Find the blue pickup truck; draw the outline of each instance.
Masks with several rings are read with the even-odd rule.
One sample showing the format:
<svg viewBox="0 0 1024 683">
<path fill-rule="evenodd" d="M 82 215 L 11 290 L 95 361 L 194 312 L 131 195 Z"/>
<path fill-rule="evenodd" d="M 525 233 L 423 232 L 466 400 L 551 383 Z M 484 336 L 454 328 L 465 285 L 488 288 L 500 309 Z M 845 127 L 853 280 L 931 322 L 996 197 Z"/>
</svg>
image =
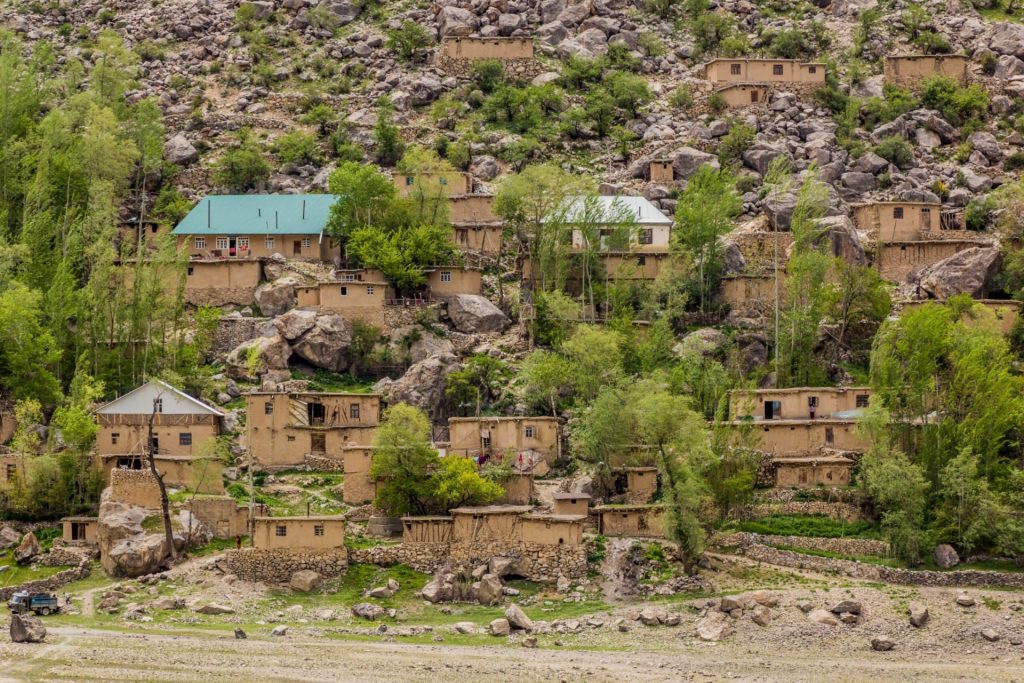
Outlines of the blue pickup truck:
<svg viewBox="0 0 1024 683">
<path fill-rule="evenodd" d="M 9 600 L 7 604 L 12 613 L 20 614 L 24 614 L 31 611 L 38 615 L 46 616 L 52 613 L 56 613 L 60 611 L 60 606 L 57 597 L 51 594 L 45 593 L 31 593 L 27 591 L 21 591 L 14 594 Z"/>
</svg>

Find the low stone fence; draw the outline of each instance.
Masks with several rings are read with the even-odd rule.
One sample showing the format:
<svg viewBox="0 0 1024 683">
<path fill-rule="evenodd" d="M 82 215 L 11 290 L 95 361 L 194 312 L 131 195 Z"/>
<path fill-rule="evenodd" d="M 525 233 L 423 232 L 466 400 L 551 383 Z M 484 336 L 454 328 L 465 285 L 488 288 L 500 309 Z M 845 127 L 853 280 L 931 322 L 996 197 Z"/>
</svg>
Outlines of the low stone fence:
<svg viewBox="0 0 1024 683">
<path fill-rule="evenodd" d="M 817 501 L 794 501 L 781 503 L 762 503 L 743 507 L 736 511 L 733 518 L 746 520 L 758 519 L 775 515 L 819 515 L 842 521 L 853 522 L 860 520 L 862 515 L 859 507 L 850 503 Z"/>
<path fill-rule="evenodd" d="M 502 64 L 504 80 L 510 81 L 531 79 L 548 70 L 545 66 L 534 58 L 495 58 Z M 450 57 L 439 53 L 435 59 L 435 65 L 446 74 L 462 78 L 471 78 L 473 74 L 473 67 L 476 61 L 483 60 L 462 59 Z"/>
<path fill-rule="evenodd" d="M 889 555 L 889 545 L 886 541 L 867 539 L 788 536 L 759 534 L 750 532 L 737 532 L 717 535 L 712 540 L 716 545 L 730 547 L 745 547 L 757 544 L 788 547 L 830 552 L 850 556 L 872 556 L 885 557 Z"/>
<path fill-rule="evenodd" d="M 287 583 L 295 572 L 303 570 L 312 570 L 326 577 L 336 577 L 344 574 L 348 565 L 348 551 L 344 548 L 322 549 L 301 549 L 279 548 L 270 549 L 252 548 L 244 548 L 240 550 L 230 550 L 225 553 L 225 565 L 230 572 L 245 580 L 269 583 Z"/>
<path fill-rule="evenodd" d="M 200 288 L 186 289 L 184 297 L 187 304 L 194 306 L 244 306 L 253 304 L 255 300 L 255 287 L 225 288 Z"/>
<path fill-rule="evenodd" d="M 905 585 L 948 587 L 1003 587 L 1024 588 L 1024 573 L 971 570 L 940 572 L 924 570 L 908 570 L 847 560 L 807 555 L 792 551 L 781 550 L 758 544 L 752 544 L 743 549 L 744 555 L 751 559 L 773 565 L 848 576 L 853 578 Z"/>
<path fill-rule="evenodd" d="M 62 571 L 47 578 L 29 582 L 16 586 L 0 588 L 0 601 L 6 602 L 14 593 L 24 590 L 32 592 L 51 592 L 68 583 L 88 577 L 90 573 L 89 563 L 87 559 L 76 567 Z"/>
<path fill-rule="evenodd" d="M 587 553 L 584 545 L 553 545 L 522 542 L 516 543 L 483 542 L 479 543 L 423 543 L 382 546 L 350 551 L 350 562 L 389 566 L 397 564 L 404 564 L 424 573 L 431 573 L 450 560 L 457 563 L 476 564 L 485 563 L 493 557 L 515 558 L 514 573 L 530 580 L 547 583 L 554 583 L 560 575 L 572 580 L 585 578 L 587 571 Z"/>
</svg>

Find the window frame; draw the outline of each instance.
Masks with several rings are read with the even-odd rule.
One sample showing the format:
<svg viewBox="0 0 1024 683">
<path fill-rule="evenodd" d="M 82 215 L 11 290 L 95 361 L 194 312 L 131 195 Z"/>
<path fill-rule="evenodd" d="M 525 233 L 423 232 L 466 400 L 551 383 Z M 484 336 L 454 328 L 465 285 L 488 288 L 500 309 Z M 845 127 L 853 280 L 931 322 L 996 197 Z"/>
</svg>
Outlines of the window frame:
<svg viewBox="0 0 1024 683">
<path fill-rule="evenodd" d="M 905 214 L 904 207 L 893 207 L 893 220 L 902 220 L 905 218 Z"/>
<path fill-rule="evenodd" d="M 179 446 L 187 446 L 191 447 L 193 444 L 192 432 L 179 432 Z"/>
<path fill-rule="evenodd" d="M 772 76 L 784 76 L 784 64 L 773 64 L 772 69 Z"/>
<path fill-rule="evenodd" d="M 311 243 L 312 245 L 311 239 L 307 237 L 303 238 L 302 239 L 301 244 L 301 248 L 303 249 L 307 249 L 311 248 Z"/>
<path fill-rule="evenodd" d="M 221 250 L 225 250 L 230 248 L 230 242 L 228 237 L 224 237 L 218 236 L 215 240 L 216 249 Z"/>
<path fill-rule="evenodd" d="M 452 279 L 452 271 L 440 271 L 439 278 L 440 282 L 445 283 L 451 283 Z"/>
<path fill-rule="evenodd" d="M 730 75 L 742 75 L 742 68 L 740 64 L 730 64 Z"/>
<path fill-rule="evenodd" d="M 199 236 L 193 237 L 193 245 L 195 249 L 206 249 L 206 242 L 205 237 Z"/>
<path fill-rule="evenodd" d="M 275 249 L 275 241 L 276 243 L 275 237 L 271 236 L 266 236 L 264 240 L 264 244 L 266 249 Z"/>
<path fill-rule="evenodd" d="M 275 537 L 287 537 L 287 525 L 275 525 Z"/>
<path fill-rule="evenodd" d="M 361 407 L 359 403 L 352 403 L 349 407 L 349 418 L 352 419 L 357 420 L 361 419 Z"/>
<path fill-rule="evenodd" d="M 264 401 L 264 415 L 274 415 L 274 406 L 273 401 Z"/>
</svg>

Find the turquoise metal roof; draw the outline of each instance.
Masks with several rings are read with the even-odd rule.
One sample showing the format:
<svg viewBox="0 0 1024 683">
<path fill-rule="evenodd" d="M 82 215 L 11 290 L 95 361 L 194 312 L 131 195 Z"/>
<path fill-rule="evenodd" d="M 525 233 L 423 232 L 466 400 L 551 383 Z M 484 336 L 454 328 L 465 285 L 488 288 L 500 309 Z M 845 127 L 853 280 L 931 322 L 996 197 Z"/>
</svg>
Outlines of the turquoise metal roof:
<svg viewBox="0 0 1024 683">
<path fill-rule="evenodd" d="M 328 194 L 276 194 L 272 195 L 211 195 L 203 198 L 173 230 L 173 234 L 188 235 L 303 234 L 319 234 L 324 230 L 331 207 L 338 197 Z"/>
</svg>

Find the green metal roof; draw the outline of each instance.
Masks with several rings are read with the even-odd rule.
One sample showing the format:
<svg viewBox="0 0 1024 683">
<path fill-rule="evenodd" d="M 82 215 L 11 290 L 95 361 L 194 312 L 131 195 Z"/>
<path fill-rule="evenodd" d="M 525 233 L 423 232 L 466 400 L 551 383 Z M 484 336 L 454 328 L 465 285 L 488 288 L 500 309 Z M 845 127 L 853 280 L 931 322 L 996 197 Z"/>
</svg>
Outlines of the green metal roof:
<svg viewBox="0 0 1024 683">
<path fill-rule="evenodd" d="M 331 207 L 338 197 L 328 194 L 289 194 L 255 195 L 211 195 L 203 198 L 174 229 L 172 233 L 182 235 L 319 234 L 324 230 Z"/>
</svg>

